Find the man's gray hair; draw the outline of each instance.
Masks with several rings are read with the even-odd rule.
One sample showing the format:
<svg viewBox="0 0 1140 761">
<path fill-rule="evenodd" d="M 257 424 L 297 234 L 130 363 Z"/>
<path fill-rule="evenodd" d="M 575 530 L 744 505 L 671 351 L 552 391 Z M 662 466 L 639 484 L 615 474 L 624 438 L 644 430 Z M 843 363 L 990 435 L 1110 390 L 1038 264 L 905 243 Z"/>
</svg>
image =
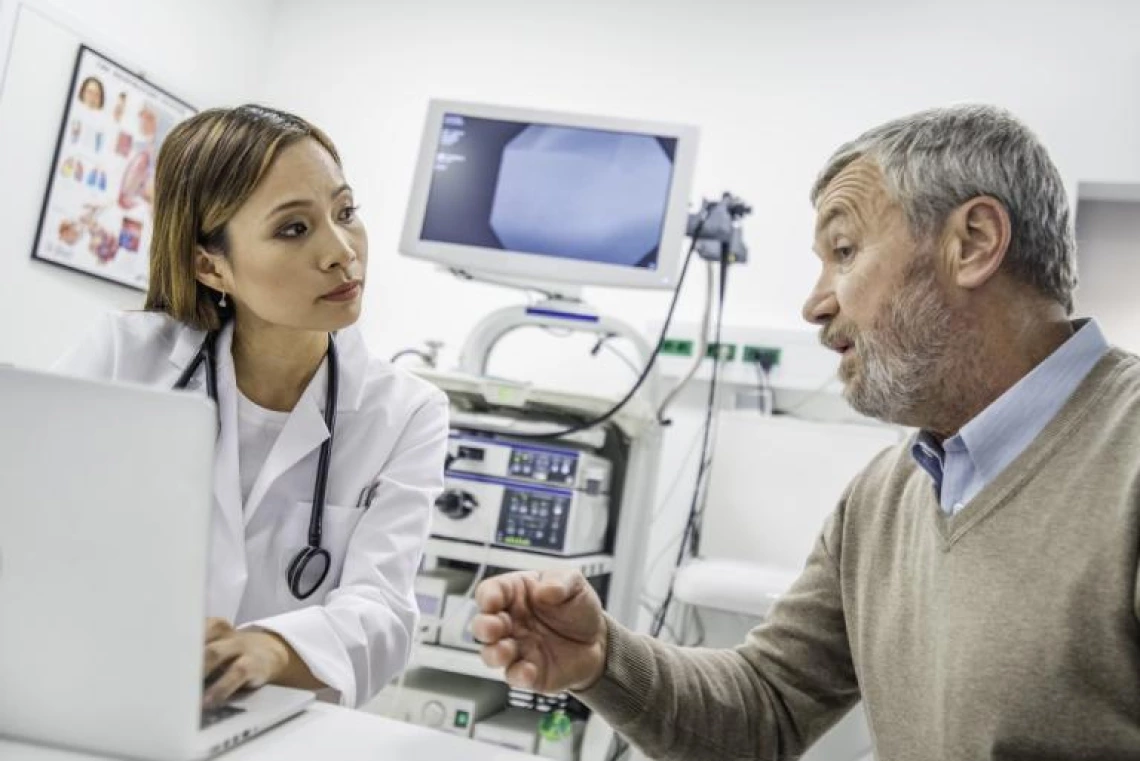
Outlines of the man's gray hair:
<svg viewBox="0 0 1140 761">
<path fill-rule="evenodd" d="M 1072 294 L 1077 282 L 1075 255 L 1076 246 L 1068 200 L 1060 173 L 1035 135 L 1011 113 L 990 105 L 964 105 L 925 111 L 882 124 L 837 149 L 812 187 L 811 199 L 814 206 L 829 183 L 848 165 L 863 157 L 873 161 L 883 173 L 888 192 L 901 204 L 915 238 L 923 239 L 938 233 L 953 209 L 972 198 L 984 195 L 996 198 L 1006 207 L 1011 219 L 1011 242 L 1003 265 L 1011 275 L 1064 305 L 1067 311 L 1072 312 Z"/>
</svg>

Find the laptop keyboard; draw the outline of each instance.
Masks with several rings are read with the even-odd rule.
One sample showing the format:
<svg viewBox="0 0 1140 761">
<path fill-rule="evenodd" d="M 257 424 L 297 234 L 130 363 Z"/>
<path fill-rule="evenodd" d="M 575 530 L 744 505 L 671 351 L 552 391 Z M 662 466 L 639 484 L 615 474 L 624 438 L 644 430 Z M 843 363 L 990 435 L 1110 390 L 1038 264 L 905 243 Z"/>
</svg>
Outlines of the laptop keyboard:
<svg viewBox="0 0 1140 761">
<path fill-rule="evenodd" d="M 201 711 L 200 728 L 203 730 L 231 717 L 245 712 L 246 709 L 233 705 L 226 704 L 218 707 Z"/>
</svg>

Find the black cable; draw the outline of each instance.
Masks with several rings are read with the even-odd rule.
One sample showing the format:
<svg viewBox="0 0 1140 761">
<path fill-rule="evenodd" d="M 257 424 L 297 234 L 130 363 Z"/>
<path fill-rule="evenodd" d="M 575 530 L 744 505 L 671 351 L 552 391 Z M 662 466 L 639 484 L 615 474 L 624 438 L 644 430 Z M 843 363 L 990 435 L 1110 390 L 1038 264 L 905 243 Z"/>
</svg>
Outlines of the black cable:
<svg viewBox="0 0 1140 761">
<path fill-rule="evenodd" d="M 762 392 L 770 389 L 770 379 L 769 372 L 762 363 L 756 362 L 754 365 L 757 375 L 758 390 Z"/>
<path fill-rule="evenodd" d="M 614 333 L 605 333 L 600 335 L 600 336 L 590 351 L 591 356 L 596 356 L 604 344 L 611 339 L 618 337 L 618 334 Z"/>
<path fill-rule="evenodd" d="M 722 366 L 720 362 L 714 365 L 710 393 L 710 413 L 706 422 L 705 439 L 704 444 L 706 448 L 702 458 L 706 471 L 711 465 L 711 453 L 712 441 L 711 436 L 712 418 L 717 412 L 715 408 L 715 399 L 719 386 L 719 372 Z M 720 283 L 720 298 L 716 320 L 715 337 L 719 355 L 721 342 L 721 334 L 723 323 L 723 312 L 727 291 L 728 272 L 730 264 L 726 253 L 721 262 Z M 691 554 L 695 556 L 699 551 L 701 523 L 705 502 L 703 498 L 699 502 L 697 512 L 693 520 L 691 548 Z"/>
<path fill-rule="evenodd" d="M 539 433 L 522 433 L 513 431 L 509 434 L 512 438 L 536 440 L 555 439 L 595 427 L 609 420 L 628 404 L 647 379 L 654 365 L 664 343 L 677 305 L 684 281 L 704 223 L 703 217 L 694 231 L 689 248 L 685 256 L 675 289 L 659 337 L 645 367 L 631 389 L 616 404 L 603 414 L 590 420 L 561 429 Z"/>
<path fill-rule="evenodd" d="M 723 312 L 726 295 L 729 264 L 727 254 L 722 253 L 719 283 L 719 297 L 717 309 L 714 344 L 716 347 L 713 368 L 707 401 L 699 468 L 684 532 L 673 567 L 674 571 L 679 568 L 690 548 L 694 555 L 699 548 L 699 529 L 696 524 L 701 513 L 700 506 L 703 482 L 711 462 L 709 458 L 709 449 L 711 438 L 712 421 L 715 410 L 720 366 L 722 362 L 721 336 L 723 321 Z M 651 627 L 651 636 L 657 638 L 664 626 L 668 611 L 673 599 L 673 580 L 671 579 L 666 595 L 658 609 Z"/>
<path fill-rule="evenodd" d="M 431 366 L 431 359 L 426 353 L 421 350 L 413 348 L 406 348 L 395 353 L 389 360 L 389 364 L 394 364 L 400 359 L 406 356 L 415 356 L 421 359 L 426 364 Z"/>
<path fill-rule="evenodd" d="M 770 415 L 774 414 L 774 392 L 771 385 L 770 376 L 770 372 L 764 363 L 756 362 L 754 365 L 757 375 L 758 409 L 762 415 Z"/>
<path fill-rule="evenodd" d="M 714 401 L 719 387 L 719 372 L 721 364 L 714 365 L 709 399 L 710 407 L 706 422 L 704 445 L 702 460 L 704 471 L 701 475 L 708 477 L 708 468 L 712 466 L 711 451 L 712 442 L 711 438 L 712 418 L 716 413 Z M 699 550 L 702 522 L 707 496 L 698 500 L 699 492 L 695 492 L 693 506 L 697 512 L 691 514 L 691 529 L 690 554 L 696 556 Z M 726 297 L 729 262 L 726 257 L 722 262 L 720 282 L 720 301 L 718 309 L 715 333 L 715 340 L 719 347 L 723 322 L 723 307 Z"/>
<path fill-rule="evenodd" d="M 672 638 L 675 643 L 679 644 L 683 644 L 682 640 L 676 631 L 666 624 L 664 628 L 665 633 Z M 647 613 L 654 615 L 656 615 L 657 610 L 646 602 L 642 602 L 639 607 Z"/>
<path fill-rule="evenodd" d="M 611 742 L 611 751 L 607 758 L 607 761 L 618 761 L 629 749 L 629 743 L 620 735 L 615 732 Z"/>
</svg>

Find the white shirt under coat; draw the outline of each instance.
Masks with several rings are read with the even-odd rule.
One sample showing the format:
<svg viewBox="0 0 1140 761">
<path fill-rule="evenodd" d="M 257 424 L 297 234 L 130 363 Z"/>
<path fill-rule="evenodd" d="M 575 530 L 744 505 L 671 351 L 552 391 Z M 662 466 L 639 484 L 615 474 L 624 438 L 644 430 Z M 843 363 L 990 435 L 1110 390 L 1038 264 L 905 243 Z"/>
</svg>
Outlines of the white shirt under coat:
<svg viewBox="0 0 1140 761">
<path fill-rule="evenodd" d="M 323 362 L 278 434 L 244 502 L 239 467 L 236 380 L 231 352 L 232 326 L 222 329 L 217 344 L 217 379 L 221 425 L 216 450 L 207 606 L 208 615 L 272 631 L 287 640 L 316 677 L 338 693 L 342 705 L 357 706 L 369 700 L 406 666 L 419 616 L 412 587 L 428 533 L 432 504 L 442 489 L 448 432 L 448 400 L 442 392 L 425 381 L 369 355 L 355 327 L 338 332 L 336 339 L 340 373 L 335 439 L 330 464 L 322 545 L 333 559 L 329 576 L 315 594 L 303 602 L 291 595 L 286 579 L 287 567 L 306 541 L 319 448 L 329 435 L 324 419 L 327 368 Z M 59 362 L 55 369 L 68 374 L 171 388 L 199 350 L 205 335 L 159 313 L 131 312 L 108 315 L 77 348 Z M 375 481 L 379 484 L 369 508 L 357 508 L 359 495 Z M 205 363 L 188 386 L 205 394 Z"/>
</svg>

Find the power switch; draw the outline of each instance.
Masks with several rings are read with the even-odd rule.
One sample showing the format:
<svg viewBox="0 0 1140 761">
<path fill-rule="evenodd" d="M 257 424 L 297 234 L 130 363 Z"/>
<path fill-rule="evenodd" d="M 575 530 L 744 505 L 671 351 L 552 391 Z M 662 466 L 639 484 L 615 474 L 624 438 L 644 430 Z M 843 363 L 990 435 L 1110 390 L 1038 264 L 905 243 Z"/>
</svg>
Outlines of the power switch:
<svg viewBox="0 0 1140 761">
<path fill-rule="evenodd" d="M 485 458 L 485 450 L 480 447 L 476 447 L 460 445 L 457 452 L 457 459 L 465 460 L 473 462 L 483 462 Z"/>
</svg>

